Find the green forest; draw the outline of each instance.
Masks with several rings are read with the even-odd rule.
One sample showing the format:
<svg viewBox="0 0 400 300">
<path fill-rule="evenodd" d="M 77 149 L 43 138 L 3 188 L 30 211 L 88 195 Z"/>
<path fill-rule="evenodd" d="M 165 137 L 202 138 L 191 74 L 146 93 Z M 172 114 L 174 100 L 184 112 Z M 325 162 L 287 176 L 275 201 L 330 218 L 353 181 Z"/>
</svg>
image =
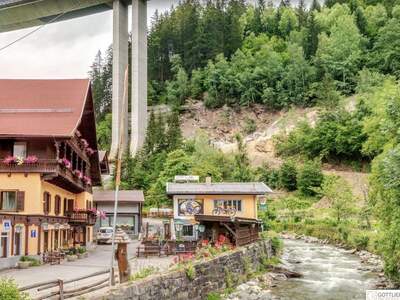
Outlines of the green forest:
<svg viewBox="0 0 400 300">
<path fill-rule="evenodd" d="M 269 230 L 289 230 L 336 240 L 361 249 L 366 249 L 384 256 L 386 274 L 395 281 L 400 281 L 400 92 L 398 80 L 400 75 L 400 0 L 327 0 L 323 5 L 316 1 L 307 4 L 302 0 L 294 7 L 288 0 L 276 5 L 260 0 L 254 5 L 241 0 L 218 0 L 202 2 L 194 0 L 186 0 L 166 12 L 153 15 L 148 37 L 149 105 L 168 104 L 174 110 L 170 116 L 150 115 L 145 147 L 134 158 L 126 157 L 124 161 L 123 188 L 142 188 L 146 194 L 146 203 L 151 206 L 171 205 L 165 195 L 165 183 L 178 174 L 197 174 L 202 178 L 211 175 L 215 181 L 227 180 L 234 181 L 262 180 L 273 188 L 287 192 L 279 201 L 270 201 L 268 210 L 260 215 Z M 292 107 L 318 107 L 318 119 L 315 125 L 303 122 L 293 131 L 275 137 L 276 152 L 285 161 L 279 169 L 269 167 L 268 162 L 258 167 L 251 166 L 242 137 L 237 135 L 238 151 L 232 155 L 227 155 L 210 146 L 207 136 L 199 136 L 192 140 L 183 140 L 179 125 L 179 115 L 188 98 L 199 100 L 210 110 L 225 106 L 244 107 L 260 104 L 271 110 L 288 110 Z M 111 87 L 112 53 L 111 48 L 104 55 L 99 52 L 95 59 L 90 72 L 93 85 L 99 145 L 105 149 L 109 147 L 111 132 Z M 355 202 L 351 189 L 342 178 L 322 173 L 324 163 L 350 166 L 353 170 L 369 172 L 369 185 L 361 205 Z M 313 205 L 322 198 L 328 199 L 331 204 L 329 209 L 313 209 Z M 345 107 L 349 99 L 355 103 L 352 109 Z"/>
</svg>

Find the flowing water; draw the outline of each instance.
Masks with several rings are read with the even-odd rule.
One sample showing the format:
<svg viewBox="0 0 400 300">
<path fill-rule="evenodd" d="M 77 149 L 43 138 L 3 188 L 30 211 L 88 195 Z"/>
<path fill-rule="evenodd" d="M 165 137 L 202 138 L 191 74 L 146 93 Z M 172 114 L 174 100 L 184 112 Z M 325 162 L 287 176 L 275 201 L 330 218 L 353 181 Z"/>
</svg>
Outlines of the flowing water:
<svg viewBox="0 0 400 300">
<path fill-rule="evenodd" d="M 272 288 L 272 294 L 278 298 L 284 300 L 336 300 L 359 299 L 365 299 L 365 291 L 373 288 L 378 276 L 371 272 L 358 270 L 363 267 L 358 256 L 348 253 L 344 250 L 328 245 L 309 243 L 299 240 L 284 240 L 284 252 L 282 256 L 282 262 L 290 269 L 302 273 L 304 277 L 291 279 L 279 282 L 277 287 Z"/>
</svg>

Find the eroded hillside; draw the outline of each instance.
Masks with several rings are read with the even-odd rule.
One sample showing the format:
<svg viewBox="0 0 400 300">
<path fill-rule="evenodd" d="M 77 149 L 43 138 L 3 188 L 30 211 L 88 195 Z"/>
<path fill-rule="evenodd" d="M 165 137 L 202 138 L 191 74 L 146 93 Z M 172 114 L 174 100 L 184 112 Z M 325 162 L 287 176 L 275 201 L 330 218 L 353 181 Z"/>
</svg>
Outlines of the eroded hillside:
<svg viewBox="0 0 400 300">
<path fill-rule="evenodd" d="M 191 138 L 201 133 L 207 135 L 212 143 L 218 148 L 227 153 L 235 151 L 236 147 L 235 138 L 235 134 L 239 133 L 243 136 L 251 163 L 255 166 L 261 166 L 264 162 L 273 167 L 279 166 L 282 162 L 280 158 L 275 155 L 273 139 L 273 136 L 283 132 L 290 132 L 300 121 L 306 121 L 312 124 L 316 123 L 318 108 L 296 108 L 286 111 L 270 112 L 260 105 L 237 109 L 226 107 L 215 110 L 210 110 L 205 108 L 202 102 L 192 101 L 187 104 L 185 111 L 181 118 L 181 126 L 183 134 L 185 138 Z M 353 190 L 354 195 L 361 199 L 367 188 L 368 181 L 366 173 L 356 172 L 341 167 L 324 164 L 324 173 L 329 174 L 335 174 L 343 178 L 348 181 Z M 350 110 L 355 99 L 351 98 L 348 104 Z"/>
</svg>

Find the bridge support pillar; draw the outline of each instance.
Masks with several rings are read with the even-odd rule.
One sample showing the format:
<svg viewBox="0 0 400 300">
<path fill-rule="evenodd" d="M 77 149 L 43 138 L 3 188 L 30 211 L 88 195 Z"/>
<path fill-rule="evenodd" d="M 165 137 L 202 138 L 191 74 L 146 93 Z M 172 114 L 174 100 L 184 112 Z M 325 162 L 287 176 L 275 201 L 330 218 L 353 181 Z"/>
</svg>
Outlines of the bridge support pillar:
<svg viewBox="0 0 400 300">
<path fill-rule="evenodd" d="M 120 120 L 123 115 L 125 116 L 125 123 L 123 127 L 123 142 L 122 146 L 124 150 L 127 149 L 128 141 L 128 101 L 126 101 L 125 106 L 122 107 L 124 88 L 124 74 L 128 64 L 128 8 L 123 0 L 113 0 L 113 52 L 112 101 L 112 141 L 110 154 L 110 158 L 114 159 L 117 153 L 118 146 L 120 142 Z"/>
<path fill-rule="evenodd" d="M 131 130 L 130 151 L 132 156 L 136 154 L 139 149 L 143 146 L 146 134 L 147 122 L 147 0 L 132 0 L 132 75 L 131 120 Z"/>
</svg>

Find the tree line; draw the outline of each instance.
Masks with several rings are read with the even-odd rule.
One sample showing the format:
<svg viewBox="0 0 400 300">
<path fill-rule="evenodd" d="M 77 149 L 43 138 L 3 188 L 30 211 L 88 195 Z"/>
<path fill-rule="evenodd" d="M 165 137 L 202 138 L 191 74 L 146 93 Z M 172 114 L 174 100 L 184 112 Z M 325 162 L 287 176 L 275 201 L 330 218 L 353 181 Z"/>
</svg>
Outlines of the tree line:
<svg viewBox="0 0 400 300">
<path fill-rule="evenodd" d="M 318 1 L 313 1 L 308 8 L 303 0 L 295 7 L 291 6 L 290 1 L 282 1 L 276 6 L 261 0 L 255 5 L 247 3 L 243 0 L 219 1 L 205 1 L 188 0 L 162 14 L 155 13 L 149 35 L 149 72 L 150 88 L 149 95 L 154 103 L 167 103 L 180 107 L 188 97 L 204 100 L 206 106 L 213 108 L 225 105 L 250 105 L 254 103 L 261 103 L 273 109 L 286 108 L 291 105 L 310 106 L 327 97 L 324 91 L 331 86 L 340 93 L 347 95 L 355 92 L 357 73 L 366 67 L 387 74 L 399 75 L 398 55 L 400 32 L 400 2 L 392 1 L 364 1 L 360 0 L 338 1 L 327 1 L 323 7 Z"/>
<path fill-rule="evenodd" d="M 371 0 L 327 0 L 324 6 L 315 0 L 307 7 L 303 0 L 295 7 L 288 1 L 281 1 L 278 7 L 260 0 L 255 5 L 244 0 L 185 0 L 178 5 L 161 14 L 157 12 L 153 16 L 148 35 L 149 105 L 167 103 L 179 109 L 189 97 L 202 100 L 208 108 L 217 108 L 224 105 L 235 106 L 248 106 L 258 102 L 272 109 L 288 108 L 293 105 L 306 106 L 329 102 L 334 105 L 338 95 L 350 95 L 356 92 L 357 78 L 360 71 L 366 69 L 400 77 L 400 0 L 375 1 Z M 109 147 L 108 136 L 111 124 L 112 74 L 112 45 L 104 54 L 98 52 L 89 73 L 92 80 L 96 114 L 99 127 L 99 142 L 104 149 Z"/>
</svg>

